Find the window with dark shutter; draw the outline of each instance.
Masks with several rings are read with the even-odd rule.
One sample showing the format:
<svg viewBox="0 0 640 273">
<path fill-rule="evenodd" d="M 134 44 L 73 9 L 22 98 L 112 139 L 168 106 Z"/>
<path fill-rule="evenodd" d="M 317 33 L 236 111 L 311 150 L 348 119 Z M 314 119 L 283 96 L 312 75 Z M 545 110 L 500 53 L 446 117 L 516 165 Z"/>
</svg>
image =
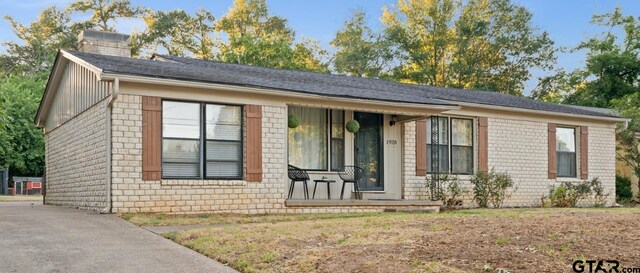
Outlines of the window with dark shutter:
<svg viewBox="0 0 640 273">
<path fill-rule="evenodd" d="M 242 179 L 243 173 L 242 117 L 242 106 L 190 102 L 162 101 L 162 177 L 168 179 Z"/>
</svg>

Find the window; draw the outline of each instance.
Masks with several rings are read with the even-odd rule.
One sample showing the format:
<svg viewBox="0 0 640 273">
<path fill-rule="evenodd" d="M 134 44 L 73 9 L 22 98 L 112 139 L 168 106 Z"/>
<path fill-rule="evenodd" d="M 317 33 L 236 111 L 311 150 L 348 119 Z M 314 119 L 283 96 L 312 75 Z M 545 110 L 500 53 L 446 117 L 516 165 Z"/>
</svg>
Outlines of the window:
<svg viewBox="0 0 640 273">
<path fill-rule="evenodd" d="M 448 118 L 444 117 L 440 117 L 438 122 L 439 126 L 438 143 L 437 148 L 438 152 L 439 164 L 439 172 L 449 172 L 449 149 L 448 145 L 449 135 L 448 122 Z M 432 172 L 431 155 L 434 148 L 432 144 L 431 126 L 431 120 L 430 117 L 427 121 L 427 158 L 430 160 L 427 160 L 427 168 L 428 172 Z"/>
<path fill-rule="evenodd" d="M 338 171 L 344 169 L 345 153 L 345 138 L 344 115 L 344 111 L 338 110 L 331 110 L 331 165 L 331 171 Z"/>
<path fill-rule="evenodd" d="M 472 174 L 474 158 L 473 153 L 473 120 L 469 119 L 441 117 L 439 117 L 439 139 L 437 147 L 439 158 L 439 172 L 458 174 Z M 430 159 L 433 147 L 432 143 L 431 128 L 431 118 L 427 119 L 427 157 Z M 428 161 L 427 168 L 428 172 L 432 172 L 431 160 Z"/>
<path fill-rule="evenodd" d="M 221 105 L 185 102 L 163 101 L 162 120 L 162 174 L 163 178 L 226 179 L 242 179 L 242 107 L 238 106 Z"/>
<path fill-rule="evenodd" d="M 229 177 L 240 177 L 242 172 L 242 139 L 241 108 L 237 106 L 215 105 L 207 104 L 205 109 L 206 125 L 206 178 Z"/>
<path fill-rule="evenodd" d="M 294 115 L 298 117 L 300 123 L 298 127 L 288 129 L 288 160 L 291 165 L 307 170 L 316 170 L 320 171 L 337 170 L 342 169 L 344 165 L 344 147 L 345 143 L 344 122 L 344 111 L 338 110 L 329 110 L 317 108 L 310 108 L 289 106 L 289 115 Z"/>
<path fill-rule="evenodd" d="M 556 128 L 556 145 L 557 167 L 557 177 L 576 177 L 576 145 L 575 128 Z"/>
<path fill-rule="evenodd" d="M 163 138 L 162 157 L 163 161 L 162 172 L 163 177 L 200 178 L 200 105 L 196 103 L 168 102 L 163 102 L 162 116 L 163 116 L 162 132 Z"/>
</svg>

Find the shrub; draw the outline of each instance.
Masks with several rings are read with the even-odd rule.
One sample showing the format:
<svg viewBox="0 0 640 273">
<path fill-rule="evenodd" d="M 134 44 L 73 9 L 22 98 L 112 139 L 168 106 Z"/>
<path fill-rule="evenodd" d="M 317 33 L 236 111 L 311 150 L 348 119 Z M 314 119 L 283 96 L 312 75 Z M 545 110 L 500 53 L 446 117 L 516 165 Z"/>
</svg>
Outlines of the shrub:
<svg viewBox="0 0 640 273">
<path fill-rule="evenodd" d="M 517 188 L 515 188 L 509 192 L 508 189 L 514 186 L 514 182 L 508 173 L 496 172 L 493 168 L 489 173 L 480 171 L 472 177 L 470 181 L 473 185 L 473 189 L 474 199 L 479 207 L 488 207 L 490 203 L 495 208 L 501 207 L 503 203 Z"/>
<path fill-rule="evenodd" d="M 458 198 L 465 192 L 462 188 L 459 180 L 457 176 L 448 174 L 440 174 L 439 177 L 440 187 L 429 187 L 430 193 L 436 196 L 440 200 L 442 200 L 444 207 L 451 207 L 462 206 L 462 200 Z M 427 176 L 427 184 L 430 185 L 435 182 L 431 178 L 431 176 Z M 435 193 L 433 192 L 435 189 Z"/>
<path fill-rule="evenodd" d="M 605 193 L 604 187 L 602 185 L 601 181 L 597 177 L 593 179 L 589 182 L 589 183 L 592 195 L 590 195 L 592 204 L 596 207 L 604 207 L 606 204 L 607 199 L 609 195 L 609 193 Z"/>
<path fill-rule="evenodd" d="M 590 188 L 588 184 L 583 182 L 576 183 L 566 182 L 562 182 L 558 187 L 552 186 L 551 185 L 549 195 L 550 205 L 554 207 L 575 207 L 579 200 L 583 199 L 586 195 L 590 193 Z"/>
<path fill-rule="evenodd" d="M 583 181 L 575 183 L 563 181 L 559 186 L 551 186 L 549 193 L 549 206 L 558 207 L 576 207 L 579 201 L 584 200 L 588 198 L 590 203 L 594 206 L 601 207 L 606 204 L 606 200 L 610 193 L 606 193 L 599 178 L 595 178 L 590 181 Z M 543 199 L 543 207 L 545 203 Z"/>
<path fill-rule="evenodd" d="M 620 202 L 624 200 L 629 200 L 632 198 L 631 181 L 629 177 L 617 174 L 616 177 L 616 185 L 615 183 L 616 191 L 616 197 L 618 202 Z"/>
</svg>

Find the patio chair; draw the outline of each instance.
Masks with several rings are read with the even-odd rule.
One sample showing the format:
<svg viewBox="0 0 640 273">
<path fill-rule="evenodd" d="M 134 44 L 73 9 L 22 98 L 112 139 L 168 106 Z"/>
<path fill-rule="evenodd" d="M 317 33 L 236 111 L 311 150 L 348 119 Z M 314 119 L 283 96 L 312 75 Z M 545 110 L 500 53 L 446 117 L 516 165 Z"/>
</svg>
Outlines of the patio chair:
<svg viewBox="0 0 640 273">
<path fill-rule="evenodd" d="M 343 199 L 345 184 L 349 183 L 353 183 L 356 199 L 362 199 L 362 193 L 360 192 L 358 182 L 362 178 L 364 174 L 364 170 L 357 166 L 345 166 L 343 170 L 338 171 L 339 176 L 343 181 L 340 199 Z"/>
<path fill-rule="evenodd" d="M 288 165 L 288 176 L 291 181 L 291 184 L 289 190 L 288 199 L 291 199 L 293 197 L 294 189 L 296 182 L 302 182 L 303 186 L 304 198 L 308 199 L 309 195 L 308 190 L 307 183 L 310 179 L 308 174 L 306 171 L 294 166 L 290 165 Z"/>
</svg>

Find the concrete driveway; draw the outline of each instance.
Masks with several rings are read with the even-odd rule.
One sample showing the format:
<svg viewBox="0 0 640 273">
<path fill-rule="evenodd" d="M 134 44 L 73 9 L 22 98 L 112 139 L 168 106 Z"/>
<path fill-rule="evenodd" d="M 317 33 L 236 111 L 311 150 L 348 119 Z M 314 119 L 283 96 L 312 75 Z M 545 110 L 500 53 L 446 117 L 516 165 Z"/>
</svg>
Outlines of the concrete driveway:
<svg viewBox="0 0 640 273">
<path fill-rule="evenodd" d="M 92 212 L 68 208 L 38 205 L 31 206 L 31 202 L 0 202 L 0 272 L 209 272 L 236 272 L 236 271 L 198 253 L 129 223 L 113 215 L 102 215 Z"/>
</svg>

